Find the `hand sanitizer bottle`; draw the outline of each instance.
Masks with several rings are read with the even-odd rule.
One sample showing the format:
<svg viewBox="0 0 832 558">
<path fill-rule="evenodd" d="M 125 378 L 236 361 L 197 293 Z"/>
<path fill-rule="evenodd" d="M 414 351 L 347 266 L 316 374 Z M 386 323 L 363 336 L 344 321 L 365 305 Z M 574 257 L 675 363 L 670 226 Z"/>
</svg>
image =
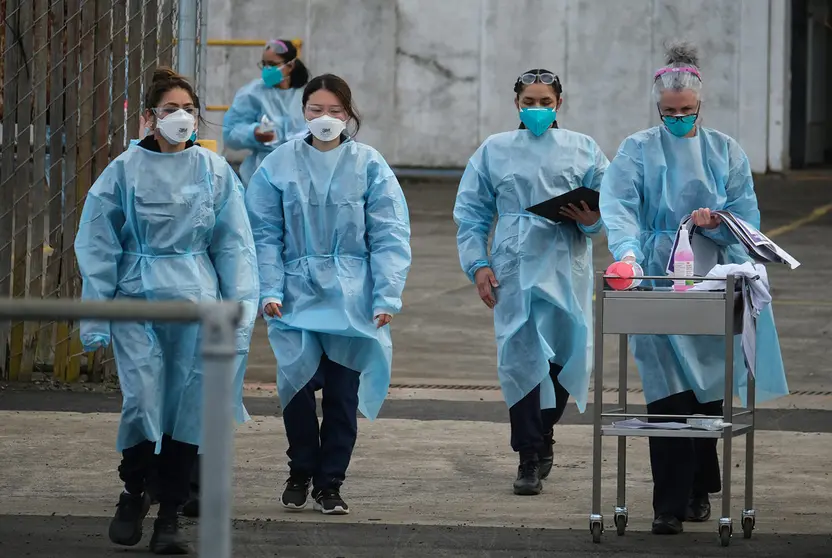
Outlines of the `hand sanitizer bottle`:
<svg viewBox="0 0 832 558">
<path fill-rule="evenodd" d="M 683 225 L 679 236 L 679 240 L 674 255 L 674 276 L 679 277 L 694 278 L 694 254 L 690 242 L 687 226 Z M 685 291 L 691 288 L 694 284 L 692 280 L 679 279 L 674 281 L 673 289 L 676 291 Z"/>
</svg>

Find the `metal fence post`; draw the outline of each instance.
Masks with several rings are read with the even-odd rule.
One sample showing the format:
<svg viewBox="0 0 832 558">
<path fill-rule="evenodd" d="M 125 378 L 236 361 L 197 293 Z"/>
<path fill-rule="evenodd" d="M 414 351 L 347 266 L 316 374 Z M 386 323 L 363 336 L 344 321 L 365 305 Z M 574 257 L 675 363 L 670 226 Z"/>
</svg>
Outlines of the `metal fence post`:
<svg viewBox="0 0 832 558">
<path fill-rule="evenodd" d="M 233 495 L 232 479 L 233 469 L 233 382 L 235 371 L 236 345 L 235 340 L 236 326 L 240 318 L 240 307 L 224 307 L 222 311 L 206 313 L 203 318 L 203 352 L 204 362 L 203 383 L 203 438 L 201 446 L 203 457 L 200 466 L 200 492 L 199 555 L 203 558 L 231 558 L 231 506 Z"/>
<path fill-rule="evenodd" d="M 196 83 L 197 74 L 196 69 L 196 60 L 197 10 L 197 0 L 179 0 L 179 25 L 177 49 L 177 72 L 189 79 L 192 83 Z"/>
</svg>

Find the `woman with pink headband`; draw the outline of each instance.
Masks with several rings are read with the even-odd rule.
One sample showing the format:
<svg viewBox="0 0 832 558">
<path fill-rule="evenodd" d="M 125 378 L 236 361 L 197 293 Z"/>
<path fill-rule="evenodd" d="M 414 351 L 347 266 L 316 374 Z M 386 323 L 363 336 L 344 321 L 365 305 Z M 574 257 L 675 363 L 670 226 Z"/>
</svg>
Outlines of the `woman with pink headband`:
<svg viewBox="0 0 832 558">
<path fill-rule="evenodd" d="M 600 191 L 600 210 L 608 235 L 608 244 L 616 260 L 638 262 L 647 276 L 663 276 L 681 219 L 692 213 L 696 232 L 712 242 L 721 263 L 742 263 L 750 259 L 713 210 L 727 210 L 759 229 L 760 216 L 748 159 L 736 140 L 720 132 L 700 126 L 703 82 L 695 47 L 678 43 L 667 50 L 667 65 L 654 73 L 653 92 L 662 124 L 626 138 L 603 178 Z M 721 416 L 724 393 L 724 341 L 720 337 L 657 335 L 631 335 L 630 345 L 640 373 L 649 414 L 680 415 L 704 414 Z M 709 495 L 722 490 L 715 439 L 650 438 L 649 445 L 654 487 L 653 502 L 654 512 L 653 533 L 680 534 L 683 521 L 700 522 L 709 520 L 711 511 Z M 789 394 L 770 305 L 757 319 L 756 397 L 758 403 Z M 747 386 L 743 353 L 738 347 L 735 351 L 735 393 L 744 401 Z"/>
<path fill-rule="evenodd" d="M 232 104 L 224 119 L 223 141 L 226 146 L 232 149 L 251 151 L 240 167 L 240 176 L 245 185 L 262 160 L 278 146 L 292 139 L 306 136 L 308 129 L 303 115 L 301 97 L 310 76 L 306 67 L 300 59 L 297 48 L 290 40 L 271 40 L 266 43 L 259 64 L 261 75 L 238 91 Z"/>
</svg>

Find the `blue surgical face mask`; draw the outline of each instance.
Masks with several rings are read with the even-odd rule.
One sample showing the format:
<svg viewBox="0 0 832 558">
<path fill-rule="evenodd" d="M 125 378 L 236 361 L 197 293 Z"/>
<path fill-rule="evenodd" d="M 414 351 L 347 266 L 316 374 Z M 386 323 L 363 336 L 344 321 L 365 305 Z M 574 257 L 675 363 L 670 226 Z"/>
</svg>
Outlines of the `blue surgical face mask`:
<svg viewBox="0 0 832 558">
<path fill-rule="evenodd" d="M 536 136 L 541 136 L 550 128 L 557 118 L 557 112 L 555 109 L 546 107 L 536 107 L 534 108 L 524 108 L 520 110 L 520 121 Z"/>
<path fill-rule="evenodd" d="M 267 87 L 274 87 L 281 83 L 284 79 L 282 68 L 277 66 L 264 66 L 261 71 L 261 75 L 264 82 Z"/>
<path fill-rule="evenodd" d="M 684 137 L 691 132 L 694 127 L 699 113 L 694 114 L 669 116 L 663 115 L 662 120 L 670 133 L 678 137 Z"/>
</svg>

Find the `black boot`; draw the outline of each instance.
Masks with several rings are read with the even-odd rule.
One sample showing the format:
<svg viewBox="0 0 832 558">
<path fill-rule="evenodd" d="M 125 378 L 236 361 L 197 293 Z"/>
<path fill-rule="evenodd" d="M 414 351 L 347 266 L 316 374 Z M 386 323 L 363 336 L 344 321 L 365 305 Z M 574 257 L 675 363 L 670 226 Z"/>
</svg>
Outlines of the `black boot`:
<svg viewBox="0 0 832 558">
<path fill-rule="evenodd" d="M 150 508 L 150 497 L 145 493 L 141 495 L 133 495 L 125 492 L 120 496 L 115 515 L 110 524 L 108 534 L 111 541 L 116 544 L 124 546 L 133 546 L 139 543 L 142 537 L 142 523 Z"/>
<path fill-rule="evenodd" d="M 190 484 L 189 498 L 183 506 L 181 511 L 183 516 L 191 518 L 198 518 L 200 510 L 199 498 L 200 492 L 200 475 L 201 457 L 198 457 L 191 473 Z"/>
<path fill-rule="evenodd" d="M 155 521 L 153 534 L 150 541 L 150 549 L 154 554 L 161 555 L 184 555 L 189 554 L 190 550 L 187 542 L 179 528 L 177 517 L 175 515 L 169 516 L 159 516 Z"/>
<path fill-rule="evenodd" d="M 529 455 L 521 454 L 517 477 L 513 485 L 515 495 L 537 495 L 541 493 L 542 489 L 542 483 L 540 479 L 540 463 L 536 454 Z"/>
<path fill-rule="evenodd" d="M 695 522 L 704 522 L 709 520 L 711 515 L 711 506 L 708 494 L 691 496 L 688 505 L 686 515 L 686 521 Z"/>
<path fill-rule="evenodd" d="M 553 430 L 549 430 L 544 436 L 544 446 L 542 450 L 539 454 L 540 466 L 540 471 L 539 473 L 540 479 L 545 480 L 549 475 L 553 466 L 554 454 L 554 446 L 555 442 L 553 436 Z"/>
</svg>

